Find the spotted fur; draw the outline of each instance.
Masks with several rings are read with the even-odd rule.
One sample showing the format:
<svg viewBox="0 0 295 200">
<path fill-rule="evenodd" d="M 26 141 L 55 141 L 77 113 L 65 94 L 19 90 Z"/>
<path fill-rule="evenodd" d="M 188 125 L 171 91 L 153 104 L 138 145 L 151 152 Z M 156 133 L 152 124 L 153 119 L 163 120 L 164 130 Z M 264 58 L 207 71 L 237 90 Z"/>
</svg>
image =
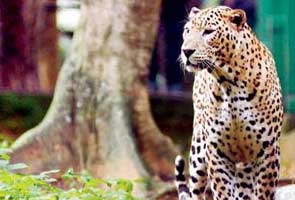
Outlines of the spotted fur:
<svg viewBox="0 0 295 200">
<path fill-rule="evenodd" d="M 194 126 L 189 161 L 189 179 L 187 184 L 184 174 L 184 161 L 178 156 L 176 160 L 176 183 L 179 193 L 179 200 L 204 200 L 206 188 L 210 187 L 212 191 L 214 200 L 273 200 L 279 176 L 279 150 L 278 141 L 280 134 L 283 114 L 281 90 L 272 54 L 256 37 L 246 22 L 246 16 L 245 11 L 222 6 L 201 10 L 193 8 L 190 13 L 188 22 L 184 26 L 181 60 L 186 70 L 195 73 L 195 80 L 193 88 L 194 114 Z"/>
</svg>

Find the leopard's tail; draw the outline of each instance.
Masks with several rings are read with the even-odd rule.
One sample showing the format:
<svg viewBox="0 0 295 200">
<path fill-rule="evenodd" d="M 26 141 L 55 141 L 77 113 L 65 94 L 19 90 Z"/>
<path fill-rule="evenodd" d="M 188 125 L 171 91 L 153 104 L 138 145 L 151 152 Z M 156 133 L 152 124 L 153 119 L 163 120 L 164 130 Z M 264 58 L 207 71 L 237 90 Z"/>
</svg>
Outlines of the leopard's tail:
<svg viewBox="0 0 295 200">
<path fill-rule="evenodd" d="M 178 193 L 179 200 L 188 200 L 190 199 L 190 195 L 189 188 L 188 188 L 185 175 L 184 176 L 185 163 L 184 159 L 179 155 L 178 155 L 175 160 L 175 182 Z"/>
</svg>

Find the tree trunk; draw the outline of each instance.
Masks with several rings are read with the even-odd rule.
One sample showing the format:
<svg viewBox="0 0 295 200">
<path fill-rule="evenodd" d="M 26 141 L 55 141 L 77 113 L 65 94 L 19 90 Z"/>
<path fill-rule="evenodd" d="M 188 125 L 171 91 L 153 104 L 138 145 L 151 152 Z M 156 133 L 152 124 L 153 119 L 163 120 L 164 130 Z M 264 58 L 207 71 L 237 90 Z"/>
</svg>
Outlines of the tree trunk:
<svg viewBox="0 0 295 200">
<path fill-rule="evenodd" d="M 25 162 L 31 167 L 25 172 L 32 173 L 53 169 L 59 169 L 63 172 L 71 166 L 78 170 L 87 169 L 97 176 L 105 178 L 109 177 L 136 178 L 143 177 L 148 179 L 155 176 L 159 176 L 163 179 L 171 177 L 173 173 L 173 162 L 176 152 L 172 142 L 167 137 L 163 136 L 155 124 L 151 115 L 147 89 L 146 85 L 147 79 L 147 66 L 149 62 L 155 38 L 155 33 L 157 29 L 160 0 L 141 0 L 131 1 L 117 0 L 113 1 L 105 0 L 84 0 L 81 6 L 81 22 L 74 36 L 73 47 L 70 54 L 60 72 L 53 101 L 47 114 L 42 123 L 19 138 L 12 147 L 14 151 L 11 156 L 12 162 Z"/>
<path fill-rule="evenodd" d="M 55 22 L 55 10 L 48 7 L 44 0 L 40 1 L 30 0 L 10 0 L 8 1 L 0 1 L 0 86 L 0 90 L 5 91 L 30 92 L 43 92 L 48 93 L 53 91 L 57 70 L 58 63 L 57 50 L 57 32 Z M 55 6 L 55 0 L 51 0 L 51 5 Z"/>
</svg>

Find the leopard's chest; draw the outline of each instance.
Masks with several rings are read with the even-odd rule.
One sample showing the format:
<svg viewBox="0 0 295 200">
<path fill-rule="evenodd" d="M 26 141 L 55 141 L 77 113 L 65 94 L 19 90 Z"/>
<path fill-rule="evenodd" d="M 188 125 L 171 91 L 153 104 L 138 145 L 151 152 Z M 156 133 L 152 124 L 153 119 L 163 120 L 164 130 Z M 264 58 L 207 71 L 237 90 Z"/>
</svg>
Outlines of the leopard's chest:
<svg viewBox="0 0 295 200">
<path fill-rule="evenodd" d="M 210 85 L 211 83 L 205 83 L 194 88 L 194 129 L 198 130 L 206 135 L 206 141 L 209 146 L 211 142 L 218 144 L 218 148 L 235 162 L 248 162 L 255 158 L 258 153 L 260 152 L 263 145 L 261 139 L 265 135 L 258 136 L 264 128 L 265 124 L 260 122 L 258 119 L 259 118 L 258 111 L 255 107 L 252 102 L 249 102 L 242 98 L 240 100 L 241 94 L 238 93 L 230 96 L 222 95 L 217 91 L 215 95 L 213 93 L 215 85 Z"/>
</svg>

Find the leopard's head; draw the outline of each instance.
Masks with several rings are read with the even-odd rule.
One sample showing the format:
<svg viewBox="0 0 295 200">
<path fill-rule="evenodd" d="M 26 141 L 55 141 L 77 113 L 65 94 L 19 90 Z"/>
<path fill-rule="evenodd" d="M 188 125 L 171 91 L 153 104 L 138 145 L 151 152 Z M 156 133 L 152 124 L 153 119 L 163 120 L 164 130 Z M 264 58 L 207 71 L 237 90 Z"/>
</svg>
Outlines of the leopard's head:
<svg viewBox="0 0 295 200">
<path fill-rule="evenodd" d="M 213 8 L 208 8 L 203 10 L 193 7 L 190 12 L 188 20 L 184 27 L 183 36 L 183 43 L 181 49 L 181 61 L 186 70 L 196 72 L 203 69 L 209 69 L 213 67 L 215 62 L 217 59 L 226 61 L 230 60 L 235 51 L 239 48 L 240 42 L 245 35 L 244 31 L 249 28 L 246 22 L 246 15 L 244 11 L 239 9 L 234 9 L 224 6 L 220 6 Z"/>
</svg>

